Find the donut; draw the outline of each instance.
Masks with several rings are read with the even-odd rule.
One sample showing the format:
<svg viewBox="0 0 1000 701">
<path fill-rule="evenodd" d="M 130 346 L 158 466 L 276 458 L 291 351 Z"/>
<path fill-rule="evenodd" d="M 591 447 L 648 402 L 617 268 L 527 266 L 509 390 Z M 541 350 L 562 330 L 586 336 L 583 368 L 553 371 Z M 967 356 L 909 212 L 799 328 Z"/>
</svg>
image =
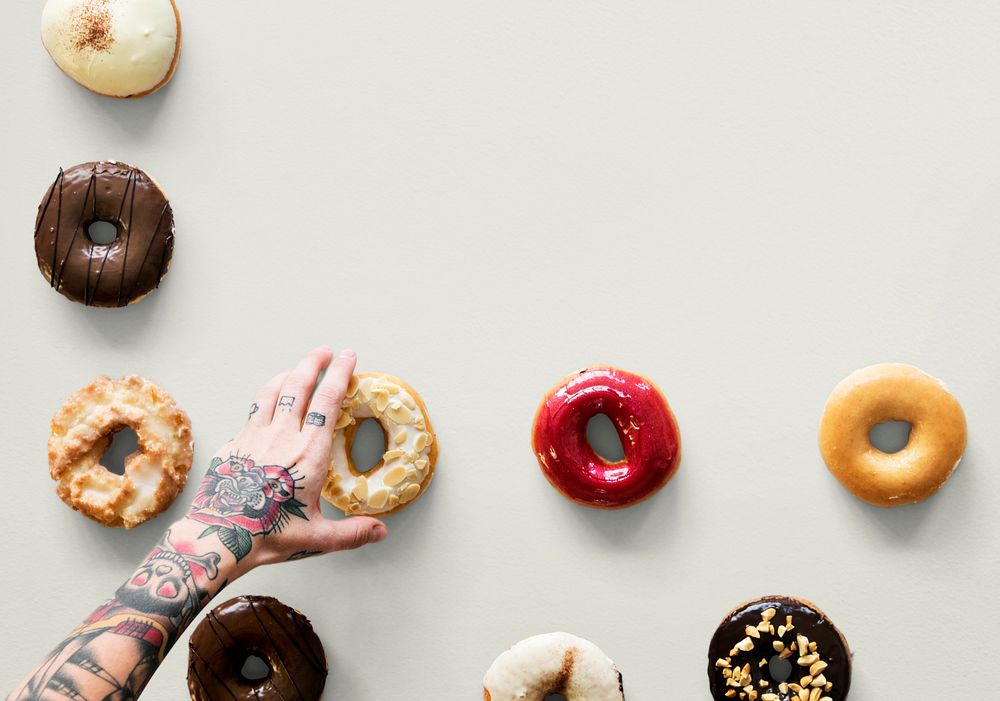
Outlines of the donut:
<svg viewBox="0 0 1000 701">
<path fill-rule="evenodd" d="M 382 373 L 359 373 L 351 378 L 335 429 L 333 446 L 327 481 L 322 491 L 323 496 L 332 504 L 349 515 L 388 515 L 404 508 L 426 489 L 434 474 L 438 451 L 436 438 L 424 404 L 419 394 L 399 378 Z M 358 472 L 351 458 L 353 440 L 360 423 L 369 417 L 378 420 L 385 437 L 385 448 L 381 461 L 372 469 L 364 473 Z"/>
<path fill-rule="evenodd" d="M 39 205 L 34 237 L 36 257 L 40 271 L 50 286 L 72 301 L 99 307 L 121 307 L 140 300 L 159 285 L 169 266 L 174 246 L 174 221 L 171 207 L 161 188 L 141 169 L 122 163 L 107 161 L 82 164 L 60 171 Z M 117 237 L 109 244 L 98 244 L 90 238 L 87 228 L 96 221 L 109 222 L 117 228 Z"/>
<path fill-rule="evenodd" d="M 48 443 L 48 456 L 51 478 L 58 481 L 57 493 L 67 505 L 105 526 L 132 528 L 165 510 L 183 488 L 192 462 L 193 444 L 189 419 L 168 394 L 151 381 L 137 376 L 128 376 L 116 381 L 102 375 L 75 393 L 58 409 L 51 421 L 51 433 Z M 139 450 L 126 457 L 124 475 L 113 474 L 99 462 L 111 444 L 113 435 L 126 426 L 135 431 Z"/>
<path fill-rule="evenodd" d="M 189 639 L 188 688 L 193 701 L 218 701 L 222 699 L 264 701 L 316 701 L 321 698 L 328 672 L 324 649 L 309 621 L 303 614 L 271 596 L 238 596 L 214 608 L 196 628 Z M 267 673 L 263 678 L 252 680 L 242 676 L 243 665 L 250 656 L 259 657 L 267 665 Z"/>
<path fill-rule="evenodd" d="M 708 673 L 712 698 L 718 701 L 741 699 L 745 701 L 843 701 L 847 699 L 851 680 L 852 654 L 844 637 L 822 611 L 805 600 L 783 596 L 768 596 L 745 603 L 726 615 L 712 638 L 709 649 Z"/>
<path fill-rule="evenodd" d="M 42 11 L 41 31 L 43 44 L 57 66 L 78 84 L 98 94 L 119 98 L 133 98 L 151 94 L 169 82 L 175 72 L 182 45 L 180 16 L 173 0 L 48 0 Z"/>
<path fill-rule="evenodd" d="M 534 418 L 532 445 L 542 471 L 550 483 L 567 498 L 585 506 L 608 509 L 631 506 L 653 495 L 669 481 L 678 468 L 681 452 L 679 427 L 664 396 L 650 379 L 608 366 L 592 366 L 566 378 L 545 394 Z M 596 454 L 586 439 L 586 428 L 589 420 L 597 414 L 606 414 L 615 425 L 624 451 L 624 459 L 612 464 Z"/>
<path fill-rule="evenodd" d="M 559 694 L 569 701 L 624 701 L 622 677 L 615 665 L 594 643 L 567 633 L 555 632 L 535 636 L 522 640 L 496 658 L 484 676 L 484 701 L 543 701 L 551 695 Z"/>
<path fill-rule="evenodd" d="M 941 381 L 912 366 L 903 364 L 879 364 L 855 371 L 836 386 L 827 400 L 819 429 L 819 446 L 828 470 L 855 496 L 873 505 L 889 507 L 920 502 L 935 493 L 950 476 L 960 461 L 966 445 L 966 421 L 962 407 Z M 874 447 L 869 440 L 869 431 L 874 425 L 891 420 L 910 422 L 911 430 L 907 446 L 895 453 L 885 453 Z"/>
</svg>

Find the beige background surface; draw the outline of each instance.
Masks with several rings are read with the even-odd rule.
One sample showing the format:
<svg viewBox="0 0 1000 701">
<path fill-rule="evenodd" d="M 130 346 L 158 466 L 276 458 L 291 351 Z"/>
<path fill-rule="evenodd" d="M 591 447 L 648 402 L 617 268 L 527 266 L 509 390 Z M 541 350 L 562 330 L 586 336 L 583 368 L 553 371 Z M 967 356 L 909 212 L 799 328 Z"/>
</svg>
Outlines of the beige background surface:
<svg viewBox="0 0 1000 701">
<path fill-rule="evenodd" d="M 0 432 L 5 447 L 0 590 L 0 685 L 4 692 L 121 581 L 191 497 L 191 486 L 167 514 L 131 532 L 103 529 L 65 507 L 55 495 L 44 458 L 49 417 L 66 396 L 98 374 L 142 373 L 161 383 L 192 416 L 197 446 L 193 483 L 203 475 L 209 453 L 239 427 L 256 386 L 318 342 L 357 348 L 361 368 L 396 373 L 424 393 L 443 451 L 433 489 L 390 523 L 390 540 L 361 552 L 256 571 L 225 593 L 270 593 L 308 613 L 325 643 L 332 670 L 326 699 L 480 699 L 480 678 L 497 653 L 526 635 L 561 628 L 595 640 L 621 666 L 628 701 L 707 698 L 704 654 L 720 617 L 742 600 L 772 591 L 808 597 L 827 610 L 856 649 L 853 701 L 988 696 L 997 605 L 1000 405 L 997 401 L 1000 226 L 1000 7 L 994 2 L 712 2 L 182 1 L 185 47 L 178 74 L 167 90 L 138 102 L 117 102 L 88 94 L 59 73 L 37 39 L 41 0 L 5 0 L 0 11 L 0 232 L 3 242 Z M 591 362 L 610 362 L 655 378 L 678 413 L 685 449 L 681 472 L 655 499 L 623 512 L 601 513 L 572 506 L 544 482 L 529 448 L 529 424 L 542 393 L 559 377 Z M 74 305 L 48 289 L 35 267 L 31 233 L 37 203 L 60 167 L 104 157 L 134 162 L 163 183 L 175 206 L 178 242 L 172 270 L 160 291 L 132 309 L 100 311 Z M 889 359 L 914 363 L 947 381 L 966 408 L 971 433 L 966 459 L 942 492 L 921 506 L 879 511 L 854 499 L 825 471 L 815 443 L 825 395 L 850 370 Z M 148 687 L 149 699 L 185 699 L 186 635 Z"/>
</svg>

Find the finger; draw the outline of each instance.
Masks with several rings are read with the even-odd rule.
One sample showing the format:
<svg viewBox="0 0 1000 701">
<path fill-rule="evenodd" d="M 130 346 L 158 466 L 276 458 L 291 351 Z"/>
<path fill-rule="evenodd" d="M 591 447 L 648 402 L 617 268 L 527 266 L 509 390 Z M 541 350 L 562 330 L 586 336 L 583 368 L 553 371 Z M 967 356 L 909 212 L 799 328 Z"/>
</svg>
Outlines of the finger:
<svg viewBox="0 0 1000 701">
<path fill-rule="evenodd" d="M 301 426 L 308 402 L 320 374 L 328 365 L 333 353 L 328 347 L 323 346 L 310 351 L 287 376 L 281 387 L 275 411 L 273 424 L 294 426 L 297 431 Z"/>
<path fill-rule="evenodd" d="M 248 425 L 268 425 L 272 419 L 278 399 L 280 389 L 288 374 L 287 371 L 276 376 L 259 389 L 249 410 Z"/>
<path fill-rule="evenodd" d="M 319 547 L 327 552 L 355 549 L 367 544 L 381 541 L 387 537 L 387 529 L 384 523 L 374 518 L 365 516 L 359 516 L 341 520 L 328 520 L 323 521 L 318 534 L 320 540 Z"/>
<path fill-rule="evenodd" d="M 348 384 L 356 366 L 356 356 L 352 350 L 344 350 L 330 364 L 311 401 L 303 430 L 326 427 L 326 430 L 310 430 L 311 436 L 323 443 L 317 447 L 329 447 L 333 438 L 333 427 L 338 417 Z"/>
</svg>

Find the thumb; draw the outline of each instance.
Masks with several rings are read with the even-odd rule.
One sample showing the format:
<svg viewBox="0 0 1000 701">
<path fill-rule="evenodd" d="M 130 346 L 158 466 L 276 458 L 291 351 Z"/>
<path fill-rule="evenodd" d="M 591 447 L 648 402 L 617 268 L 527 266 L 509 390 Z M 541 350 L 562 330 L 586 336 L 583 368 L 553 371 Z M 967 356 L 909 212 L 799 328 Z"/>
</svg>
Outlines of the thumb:
<svg viewBox="0 0 1000 701">
<path fill-rule="evenodd" d="M 355 549 L 367 544 L 382 541 L 387 535 L 387 528 L 381 521 L 367 516 L 361 516 L 340 520 L 326 520 L 322 534 L 322 548 L 328 552 Z"/>
</svg>

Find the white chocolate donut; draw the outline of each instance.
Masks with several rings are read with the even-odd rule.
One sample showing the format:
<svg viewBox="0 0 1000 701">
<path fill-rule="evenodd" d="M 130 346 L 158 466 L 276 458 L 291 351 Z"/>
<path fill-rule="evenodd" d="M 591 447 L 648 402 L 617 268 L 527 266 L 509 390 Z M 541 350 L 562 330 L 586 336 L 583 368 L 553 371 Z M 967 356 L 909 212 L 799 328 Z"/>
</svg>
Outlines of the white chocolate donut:
<svg viewBox="0 0 1000 701">
<path fill-rule="evenodd" d="M 425 490 L 433 475 L 437 456 L 437 443 L 424 405 L 419 395 L 400 378 L 378 373 L 360 373 L 351 378 L 335 429 L 334 440 L 328 478 L 322 493 L 329 502 L 349 515 L 385 515 L 402 509 Z M 365 473 L 358 472 L 351 459 L 351 444 L 358 426 L 367 418 L 378 419 L 386 438 L 386 447 L 381 462 Z"/>
<path fill-rule="evenodd" d="M 612 661 L 594 643 L 567 633 L 555 632 L 530 637 L 519 642 L 495 659 L 483 680 L 485 701 L 544 701 L 549 695 L 560 694 L 570 701 L 624 701 L 621 675 Z"/>
<path fill-rule="evenodd" d="M 139 97 L 152 93 L 167 83 L 174 73 L 181 49 L 181 26 L 179 14 L 172 0 L 48 0 L 42 12 L 42 42 L 58 67 L 79 84 L 96 93 L 118 98 Z"/>
</svg>

